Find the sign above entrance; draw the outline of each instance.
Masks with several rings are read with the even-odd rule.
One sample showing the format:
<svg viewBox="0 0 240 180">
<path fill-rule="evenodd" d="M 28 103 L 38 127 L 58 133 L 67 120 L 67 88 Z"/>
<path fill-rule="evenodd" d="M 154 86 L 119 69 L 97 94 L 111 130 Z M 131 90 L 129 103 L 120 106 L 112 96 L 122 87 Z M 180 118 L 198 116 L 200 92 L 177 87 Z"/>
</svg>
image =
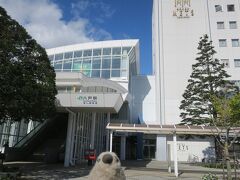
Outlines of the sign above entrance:
<svg viewBox="0 0 240 180">
<path fill-rule="evenodd" d="M 176 16 L 178 18 L 188 18 L 192 16 L 194 16 L 194 12 L 192 8 L 191 7 L 191 0 L 174 0 L 174 5 L 173 16 Z"/>
<path fill-rule="evenodd" d="M 83 104 L 97 104 L 97 96 L 78 96 L 77 99 Z"/>
</svg>

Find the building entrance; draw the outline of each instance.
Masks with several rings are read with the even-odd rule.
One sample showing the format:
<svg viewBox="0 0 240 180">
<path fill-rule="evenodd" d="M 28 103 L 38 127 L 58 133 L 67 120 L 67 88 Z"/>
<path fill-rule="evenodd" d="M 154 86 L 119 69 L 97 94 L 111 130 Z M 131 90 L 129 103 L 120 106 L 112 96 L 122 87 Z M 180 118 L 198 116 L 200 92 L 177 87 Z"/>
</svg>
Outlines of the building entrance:
<svg viewBox="0 0 240 180">
<path fill-rule="evenodd" d="M 156 138 L 154 137 L 152 137 L 148 136 L 150 137 L 145 137 L 143 141 L 143 153 L 144 159 L 155 159 L 156 145 Z"/>
</svg>

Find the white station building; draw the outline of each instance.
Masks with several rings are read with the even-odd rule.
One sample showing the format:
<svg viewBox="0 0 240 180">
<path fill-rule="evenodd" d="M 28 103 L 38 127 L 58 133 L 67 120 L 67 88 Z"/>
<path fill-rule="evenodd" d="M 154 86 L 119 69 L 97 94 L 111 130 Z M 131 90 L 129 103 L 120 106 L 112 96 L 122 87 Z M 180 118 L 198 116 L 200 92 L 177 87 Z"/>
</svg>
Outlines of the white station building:
<svg viewBox="0 0 240 180">
<path fill-rule="evenodd" d="M 53 48 L 47 50 L 51 63 L 56 72 L 56 83 L 58 92 L 56 105 L 59 113 L 67 114 L 66 136 L 64 143 L 64 159 L 65 166 L 74 165 L 83 162 L 85 149 L 95 149 L 97 154 L 108 149 L 116 152 L 122 160 L 129 159 L 154 159 L 166 162 L 168 155 L 173 159 L 174 150 L 173 145 L 177 141 L 178 161 L 198 162 L 205 158 L 215 158 L 215 142 L 213 137 L 196 137 L 185 140 L 183 131 L 174 139 L 171 132 L 178 128 L 177 124 L 181 122 L 179 108 L 182 97 L 192 70 L 192 65 L 195 61 L 198 43 L 201 36 L 207 33 L 212 40 L 217 52 L 216 58 L 220 59 L 225 65 L 227 72 L 231 75 L 230 79 L 239 84 L 240 76 L 239 70 L 240 66 L 240 27 L 240 4 L 238 0 L 153 0 L 152 26 L 153 64 L 153 75 L 147 76 L 140 75 L 140 52 L 138 40 L 117 40 L 85 43 Z M 161 134 L 154 131 L 148 133 L 139 131 L 134 132 L 134 128 L 146 127 L 165 128 L 169 130 Z M 122 131 L 112 133 L 110 123 L 117 123 Z M 191 127 L 202 131 L 203 127 Z M 12 147 L 17 142 L 11 142 Z"/>
</svg>

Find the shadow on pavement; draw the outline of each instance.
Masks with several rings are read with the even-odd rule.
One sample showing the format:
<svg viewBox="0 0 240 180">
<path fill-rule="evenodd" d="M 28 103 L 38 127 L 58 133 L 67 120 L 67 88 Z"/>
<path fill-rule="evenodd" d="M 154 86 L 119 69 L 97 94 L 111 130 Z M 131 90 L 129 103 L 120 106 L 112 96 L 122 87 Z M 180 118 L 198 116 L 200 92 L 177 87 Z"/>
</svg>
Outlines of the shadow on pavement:
<svg viewBox="0 0 240 180">
<path fill-rule="evenodd" d="M 62 165 L 64 164 L 50 164 L 40 163 L 18 162 L 14 162 L 10 164 L 5 164 L 6 166 L 13 167 L 19 167 L 20 173 L 21 171 L 21 177 L 18 179 L 57 179 L 67 179 L 84 177 L 84 176 L 88 175 L 92 167 L 90 167 L 86 165 L 85 164 L 80 166 L 70 167 L 67 168 Z"/>
</svg>

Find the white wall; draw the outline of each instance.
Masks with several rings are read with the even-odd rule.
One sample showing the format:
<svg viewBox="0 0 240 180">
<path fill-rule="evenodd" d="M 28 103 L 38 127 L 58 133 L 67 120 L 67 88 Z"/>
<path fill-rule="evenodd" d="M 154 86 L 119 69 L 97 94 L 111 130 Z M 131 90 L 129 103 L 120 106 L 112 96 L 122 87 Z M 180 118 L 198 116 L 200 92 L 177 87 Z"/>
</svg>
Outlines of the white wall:
<svg viewBox="0 0 240 180">
<path fill-rule="evenodd" d="M 240 38 L 240 19 L 239 2 L 236 0 L 201 0 L 203 1 L 195 0 L 191 0 L 191 8 L 195 14 L 187 18 L 178 18 L 172 14 L 175 9 L 174 1 L 164 0 L 154 0 L 153 23 L 153 57 L 156 80 L 156 97 L 157 101 L 156 104 L 157 112 L 156 116 L 162 119 L 161 121 L 166 124 L 173 124 L 178 123 L 181 121 L 179 108 L 182 97 L 192 70 L 192 65 L 195 61 L 199 39 L 203 34 L 211 34 L 215 46 L 218 53 L 217 57 L 221 59 L 231 59 L 230 66 L 227 70 L 232 76 L 232 80 L 240 80 L 240 68 L 233 68 L 233 58 L 240 58 L 240 47 L 231 48 L 231 38 Z M 225 26 L 228 27 L 229 20 L 233 21 L 234 20 L 238 21 L 238 30 L 218 30 L 216 23 L 218 21 L 225 21 Z M 228 42 L 228 47 L 224 48 L 218 48 L 218 39 L 224 39 L 226 38 Z M 222 4 L 225 9 L 221 15 L 215 13 L 215 4 Z M 229 13 L 231 12 L 226 12 L 226 4 L 235 4 L 235 8 L 237 12 Z M 159 116 L 158 112 L 161 113 Z"/>
<path fill-rule="evenodd" d="M 139 116 L 143 121 L 142 123 L 150 124 L 154 124 L 156 123 L 155 114 L 155 80 L 154 76 L 133 76 L 132 79 L 131 100 L 130 105 L 131 119 L 133 122 L 137 122 Z"/>
<path fill-rule="evenodd" d="M 197 137 L 192 138 L 187 140 L 183 138 L 177 137 L 177 145 L 178 161 L 191 162 L 201 162 L 203 158 L 212 159 L 210 158 L 215 158 L 215 151 L 214 146 L 215 148 L 214 139 L 214 138 L 209 137 L 205 137 L 204 139 Z M 171 160 L 173 160 L 173 144 L 172 137 L 169 136 L 167 139 L 167 144 L 170 144 L 171 154 Z"/>
</svg>

